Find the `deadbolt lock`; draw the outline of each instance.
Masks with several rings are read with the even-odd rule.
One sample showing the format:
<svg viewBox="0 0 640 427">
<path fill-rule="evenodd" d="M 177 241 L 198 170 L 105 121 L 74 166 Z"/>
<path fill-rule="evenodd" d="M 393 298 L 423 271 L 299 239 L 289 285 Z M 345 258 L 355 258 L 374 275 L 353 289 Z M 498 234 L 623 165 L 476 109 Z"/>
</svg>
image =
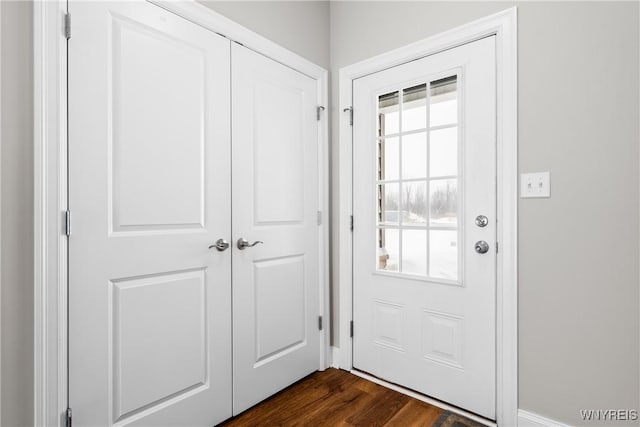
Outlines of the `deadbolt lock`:
<svg viewBox="0 0 640 427">
<path fill-rule="evenodd" d="M 484 227 L 488 225 L 488 218 L 484 215 L 478 215 L 475 219 L 475 224 L 479 227 Z"/>
</svg>

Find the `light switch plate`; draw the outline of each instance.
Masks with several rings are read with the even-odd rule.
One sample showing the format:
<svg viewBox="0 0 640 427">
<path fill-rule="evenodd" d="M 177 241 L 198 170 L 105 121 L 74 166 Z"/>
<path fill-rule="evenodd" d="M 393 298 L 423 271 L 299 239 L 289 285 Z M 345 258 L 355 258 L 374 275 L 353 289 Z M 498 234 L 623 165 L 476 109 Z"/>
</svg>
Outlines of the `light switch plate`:
<svg viewBox="0 0 640 427">
<path fill-rule="evenodd" d="M 539 173 L 525 173 L 521 174 L 521 198 L 550 198 L 550 172 L 541 172 Z"/>
</svg>

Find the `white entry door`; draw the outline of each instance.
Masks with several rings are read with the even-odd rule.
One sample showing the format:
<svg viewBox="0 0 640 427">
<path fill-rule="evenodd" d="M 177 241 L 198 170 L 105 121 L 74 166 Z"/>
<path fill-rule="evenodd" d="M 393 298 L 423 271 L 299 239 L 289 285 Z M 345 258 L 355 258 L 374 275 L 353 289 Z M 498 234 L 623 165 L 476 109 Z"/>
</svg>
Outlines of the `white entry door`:
<svg viewBox="0 0 640 427">
<path fill-rule="evenodd" d="M 72 407 L 74 426 L 149 425 L 211 426 L 231 416 L 231 250 L 208 249 L 219 239 L 231 239 L 229 72 L 230 41 L 147 2 L 69 2 L 74 27 L 69 46 L 69 203 L 72 214 L 72 231 L 69 241 L 69 398 Z"/>
<path fill-rule="evenodd" d="M 318 230 L 316 215 L 318 203 L 318 125 L 316 119 L 317 89 L 316 80 L 234 43 L 232 52 L 233 213 L 234 256 L 233 261 L 233 339 L 234 415 L 244 410 L 319 368 L 319 350 L 320 336 L 318 324 L 319 309 Z M 239 239 L 245 239 L 250 246 L 241 249 L 237 247 Z"/>
<path fill-rule="evenodd" d="M 495 420 L 496 350 L 495 313 L 496 245 L 496 103 L 495 36 L 487 38 L 354 80 L 354 256 L 354 367 L 489 418 Z"/>
</svg>

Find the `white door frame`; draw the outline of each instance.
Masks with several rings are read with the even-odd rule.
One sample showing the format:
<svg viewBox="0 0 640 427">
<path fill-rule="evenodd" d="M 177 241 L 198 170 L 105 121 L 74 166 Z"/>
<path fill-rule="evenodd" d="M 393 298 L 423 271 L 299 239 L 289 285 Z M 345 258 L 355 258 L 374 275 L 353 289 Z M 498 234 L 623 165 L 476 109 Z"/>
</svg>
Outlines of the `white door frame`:
<svg viewBox="0 0 640 427">
<path fill-rule="evenodd" d="M 34 1 L 34 4 L 34 234 L 34 426 L 62 426 L 67 405 L 67 239 L 65 235 L 64 214 L 67 208 L 67 72 L 66 41 L 64 29 L 64 18 L 67 8 L 67 0 Z M 319 66 L 247 29 L 193 0 L 174 1 L 147 0 L 161 7 L 275 60 L 316 80 L 318 87 L 318 106 L 328 107 L 328 72 Z M 326 110 L 320 115 L 318 130 L 319 185 L 318 206 L 322 220 L 319 228 L 319 277 L 320 310 L 325 321 L 321 336 L 319 369 L 326 369 L 330 364 L 329 332 L 331 328 L 329 313 L 328 228 L 328 114 Z"/>
<path fill-rule="evenodd" d="M 517 290 L 517 181 L 517 8 L 509 9 L 403 47 L 340 69 L 339 76 L 339 207 L 339 336 L 339 349 L 333 353 L 339 358 L 333 364 L 347 370 L 353 370 L 352 339 L 350 335 L 350 323 L 353 319 L 353 271 L 351 222 L 353 193 L 352 188 L 352 158 L 353 136 L 348 111 L 352 106 L 353 80 L 373 73 L 492 35 L 496 35 L 497 75 L 497 209 L 498 216 L 497 239 L 500 248 L 497 255 L 496 348 L 497 376 L 496 416 L 498 425 L 517 426 L 518 391 L 517 338 L 518 303 Z"/>
</svg>

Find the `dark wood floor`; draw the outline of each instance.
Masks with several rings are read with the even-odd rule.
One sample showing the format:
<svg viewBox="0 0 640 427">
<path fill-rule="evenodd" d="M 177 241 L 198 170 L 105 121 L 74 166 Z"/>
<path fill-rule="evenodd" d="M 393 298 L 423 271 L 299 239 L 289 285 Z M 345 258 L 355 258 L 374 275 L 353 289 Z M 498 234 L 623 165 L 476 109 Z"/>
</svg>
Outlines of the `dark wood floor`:
<svg viewBox="0 0 640 427">
<path fill-rule="evenodd" d="M 222 424 L 226 427 L 251 426 L 373 426 L 431 427 L 439 420 L 444 410 L 373 383 L 342 370 L 329 369 L 323 372 L 317 372 L 296 383 L 267 400 Z"/>
</svg>

